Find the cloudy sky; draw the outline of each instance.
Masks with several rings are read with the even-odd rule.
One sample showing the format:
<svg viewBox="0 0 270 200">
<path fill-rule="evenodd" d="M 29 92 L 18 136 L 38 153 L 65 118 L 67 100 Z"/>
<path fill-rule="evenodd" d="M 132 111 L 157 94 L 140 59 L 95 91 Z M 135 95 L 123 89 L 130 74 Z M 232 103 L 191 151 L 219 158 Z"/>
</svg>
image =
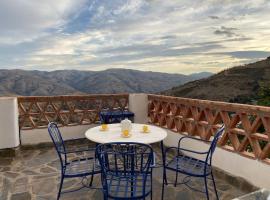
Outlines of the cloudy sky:
<svg viewBox="0 0 270 200">
<path fill-rule="evenodd" d="M 195 72 L 207 71 L 216 72 L 226 68 L 263 59 L 270 55 L 270 0 L 165 0 L 48 0 L 44 1 L 30 0 L 0 0 L 0 69 L 11 69 L 15 68 L 22 69 L 49 70 L 64 69 L 101 70 L 109 68 L 126 68 L 142 70 L 189 74 Z"/>
</svg>

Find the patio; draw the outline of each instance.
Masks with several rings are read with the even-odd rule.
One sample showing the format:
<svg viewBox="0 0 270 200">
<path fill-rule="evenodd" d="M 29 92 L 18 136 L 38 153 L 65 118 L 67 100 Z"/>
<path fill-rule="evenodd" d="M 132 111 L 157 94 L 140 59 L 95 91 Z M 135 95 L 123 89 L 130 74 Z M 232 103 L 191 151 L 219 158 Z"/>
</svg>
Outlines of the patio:
<svg viewBox="0 0 270 200">
<path fill-rule="evenodd" d="M 270 182 L 268 177 L 270 173 L 270 108 L 266 107 L 190 99 L 144 94 L 115 94 L 113 95 L 64 96 L 40 97 L 12 97 L 0 99 L 1 120 L 0 125 L 0 200 L 55 199 L 58 189 L 60 173 L 60 164 L 47 130 L 47 124 L 51 121 L 56 121 L 59 125 L 64 140 L 66 140 L 70 148 L 82 145 L 95 146 L 85 138 L 85 133 L 88 129 L 99 125 L 99 113 L 104 110 L 129 110 L 135 114 L 134 119 L 135 123 L 155 125 L 167 132 L 167 138 L 163 141 L 165 146 L 177 146 L 178 140 L 185 135 L 211 141 L 221 123 L 225 125 L 225 131 L 220 139 L 213 157 L 214 174 L 220 199 L 230 199 L 247 194 L 260 188 L 269 189 Z M 205 199 L 204 194 L 192 191 L 183 185 L 174 186 L 170 185 L 165 187 L 165 199 Z M 86 188 L 77 192 L 62 195 L 60 199 L 102 199 L 102 190 L 91 190 Z M 153 178 L 153 199 L 161 199 L 162 177 L 162 168 L 155 168 Z M 209 147 L 209 142 L 196 142 L 183 143 L 184 148 L 196 150 L 202 150 Z M 64 184 L 64 189 L 75 188 L 81 184 L 81 179 L 67 179 Z M 191 185 L 198 189 L 202 189 L 204 181 L 192 178 Z M 160 145 L 154 144 L 153 146 L 159 161 L 161 158 Z M 215 199 L 212 184 L 209 180 L 210 199 Z M 100 187 L 100 176 L 95 176 L 94 185 Z M 169 182 L 174 181 L 175 175 L 168 173 Z"/>
<path fill-rule="evenodd" d="M 48 144 L 29 146 L 23 146 L 15 151 L 2 151 L 0 159 L 0 188 L 1 194 L 0 199 L 23 200 L 34 199 L 41 200 L 46 199 L 51 200 L 56 199 L 56 196 L 59 183 L 60 170 L 60 164 L 55 150 L 52 145 L 47 143 Z M 257 188 L 253 186 L 243 179 L 241 178 L 234 177 L 220 170 L 215 170 L 214 173 L 216 180 L 219 196 L 220 194 L 220 199 L 231 199 L 256 190 Z M 170 185 L 165 188 L 165 200 L 186 199 L 204 199 L 204 194 L 192 191 L 186 187 L 180 185 L 176 187 Z M 94 199 L 98 200 L 103 198 L 101 190 L 93 190 L 85 188 L 77 192 L 64 194 L 61 198 L 69 200 L 74 199 L 82 200 L 85 199 Z M 160 199 L 161 195 L 162 175 L 162 169 L 157 167 L 154 171 L 154 176 L 153 185 L 154 195 L 153 199 Z M 76 188 L 76 187 L 80 186 L 80 179 L 68 179 L 64 184 L 64 189 Z M 68 147 L 85 145 L 94 146 L 94 144 L 85 139 L 81 140 L 77 140 L 72 142 L 68 142 Z M 203 182 L 193 179 L 191 184 L 200 189 L 203 187 Z M 100 177 L 96 176 L 94 180 L 94 185 L 100 187 Z M 158 159 L 160 159 L 160 152 L 158 144 L 153 146 L 158 155 Z M 211 183 L 209 183 L 210 189 L 211 199 L 215 199 Z M 169 173 L 169 180 L 172 181 L 175 175 Z"/>
</svg>

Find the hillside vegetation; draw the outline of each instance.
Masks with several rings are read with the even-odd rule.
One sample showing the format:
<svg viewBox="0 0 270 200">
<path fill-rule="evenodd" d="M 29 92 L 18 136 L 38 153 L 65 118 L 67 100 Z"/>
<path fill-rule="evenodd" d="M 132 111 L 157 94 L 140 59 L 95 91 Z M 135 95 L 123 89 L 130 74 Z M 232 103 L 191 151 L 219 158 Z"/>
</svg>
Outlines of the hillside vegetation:
<svg viewBox="0 0 270 200">
<path fill-rule="evenodd" d="M 242 66 L 235 67 L 228 69 L 204 79 L 193 81 L 180 86 L 174 87 L 171 89 L 163 92 L 163 94 L 182 97 L 194 98 L 199 99 L 216 100 L 221 101 L 243 103 L 250 103 L 262 105 L 270 105 L 270 57 L 264 60 Z"/>
</svg>

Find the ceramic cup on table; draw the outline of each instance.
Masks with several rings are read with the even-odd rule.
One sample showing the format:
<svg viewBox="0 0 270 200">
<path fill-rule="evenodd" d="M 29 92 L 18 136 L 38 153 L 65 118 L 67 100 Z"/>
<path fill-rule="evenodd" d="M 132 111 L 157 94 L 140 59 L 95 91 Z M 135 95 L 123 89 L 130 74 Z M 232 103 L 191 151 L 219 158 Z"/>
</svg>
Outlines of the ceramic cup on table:
<svg viewBox="0 0 270 200">
<path fill-rule="evenodd" d="M 142 132 L 145 133 L 149 133 L 149 127 L 147 125 L 143 125 L 142 128 Z"/>
<path fill-rule="evenodd" d="M 108 130 L 108 125 L 106 124 L 102 124 L 101 126 L 101 130 L 104 131 Z"/>
</svg>

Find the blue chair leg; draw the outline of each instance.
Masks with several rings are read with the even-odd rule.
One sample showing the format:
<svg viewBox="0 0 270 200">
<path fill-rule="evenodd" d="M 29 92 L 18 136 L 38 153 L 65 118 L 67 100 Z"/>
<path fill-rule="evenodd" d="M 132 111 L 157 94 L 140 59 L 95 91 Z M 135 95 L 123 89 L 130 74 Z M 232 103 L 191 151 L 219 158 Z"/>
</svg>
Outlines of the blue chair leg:
<svg viewBox="0 0 270 200">
<path fill-rule="evenodd" d="M 94 174 L 92 174 L 91 177 L 89 185 L 91 187 L 93 183 Z"/>
<path fill-rule="evenodd" d="M 165 156 L 164 149 L 163 141 L 160 142 L 160 143 L 162 155 L 162 159 L 163 169 L 163 179 L 165 179 L 165 184 L 168 185 L 167 180 L 166 172 L 165 168 L 166 160 Z"/>
<path fill-rule="evenodd" d="M 217 191 L 215 182 L 214 177 L 212 171 L 211 172 L 211 178 L 212 176 L 213 185 L 215 192 L 217 200 L 219 200 L 218 194 Z"/>
<path fill-rule="evenodd" d="M 166 176 L 165 173 L 166 175 L 166 171 L 165 166 L 163 172 L 163 177 L 162 190 L 162 195 L 161 199 L 163 200 L 164 198 L 164 188 Z M 166 184 L 167 184 L 167 183 L 166 182 Z"/>
<path fill-rule="evenodd" d="M 204 177 L 205 187 L 205 191 L 207 199 L 208 200 L 209 200 L 209 196 L 207 182 L 207 176 Z"/>
<path fill-rule="evenodd" d="M 60 186 L 59 184 L 59 189 L 57 197 L 57 200 L 61 199 L 60 198 L 62 188 L 64 177 L 62 173 L 61 177 Z"/>
<path fill-rule="evenodd" d="M 153 185 L 152 187 L 153 183 L 152 185 L 153 181 L 152 180 L 152 171 L 151 174 L 151 188 L 150 199 L 152 200 L 152 195 L 153 191 L 152 193 L 153 189 Z"/>
<path fill-rule="evenodd" d="M 168 185 L 167 179 L 166 170 L 164 170 L 164 176 L 165 184 Z"/>
<path fill-rule="evenodd" d="M 103 191 L 103 194 L 104 200 L 108 200 L 108 197 L 105 191 Z"/>
<path fill-rule="evenodd" d="M 176 170 L 176 174 L 174 186 L 176 187 L 177 186 L 178 178 L 178 170 Z"/>
</svg>

